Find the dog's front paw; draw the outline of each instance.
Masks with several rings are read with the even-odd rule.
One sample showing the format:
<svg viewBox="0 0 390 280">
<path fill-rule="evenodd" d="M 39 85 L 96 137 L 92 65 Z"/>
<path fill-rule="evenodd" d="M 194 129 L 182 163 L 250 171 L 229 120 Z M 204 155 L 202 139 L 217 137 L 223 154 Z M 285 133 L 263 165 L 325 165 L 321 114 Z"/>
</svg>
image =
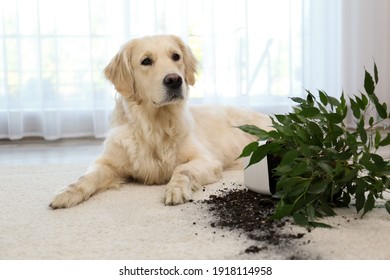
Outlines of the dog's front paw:
<svg viewBox="0 0 390 280">
<path fill-rule="evenodd" d="M 65 189 L 56 196 L 55 197 L 52 201 L 49 206 L 53 209 L 65 208 L 69 208 L 74 206 L 80 203 L 86 199 L 84 195 L 79 191 L 75 188 L 75 185 L 71 185 Z"/>
<path fill-rule="evenodd" d="M 188 201 L 192 198 L 192 190 L 191 185 L 187 182 L 178 182 L 172 181 L 166 186 L 165 191 L 164 201 L 166 205 L 175 205 L 184 203 Z"/>
</svg>

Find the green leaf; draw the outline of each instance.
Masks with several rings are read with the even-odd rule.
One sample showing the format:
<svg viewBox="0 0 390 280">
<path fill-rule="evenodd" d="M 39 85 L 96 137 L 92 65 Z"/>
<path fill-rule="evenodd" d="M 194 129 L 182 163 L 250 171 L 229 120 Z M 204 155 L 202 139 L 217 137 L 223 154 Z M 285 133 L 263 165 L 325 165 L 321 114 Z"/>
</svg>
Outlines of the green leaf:
<svg viewBox="0 0 390 280">
<path fill-rule="evenodd" d="M 388 133 L 386 137 L 382 140 L 381 141 L 379 144 L 379 146 L 386 146 L 390 144 L 390 133 Z"/>
<path fill-rule="evenodd" d="M 374 82 L 370 73 L 365 70 L 364 87 L 368 95 L 373 95 L 375 90 L 375 87 Z"/>
<path fill-rule="evenodd" d="M 375 164 L 370 160 L 372 158 L 371 154 L 367 153 L 364 153 L 359 162 L 365 169 L 371 172 L 376 172 L 380 171 L 381 168 Z"/>
<path fill-rule="evenodd" d="M 342 195 L 344 205 L 347 207 L 349 206 L 347 205 L 349 205 L 351 201 L 351 197 L 350 197 L 349 193 L 345 192 L 343 192 L 343 197 Z"/>
<path fill-rule="evenodd" d="M 380 168 L 384 168 L 387 164 L 382 157 L 382 156 L 372 153 L 370 155 L 372 160 L 373 160 L 375 165 Z"/>
<path fill-rule="evenodd" d="M 308 217 L 311 221 L 315 220 L 315 211 L 314 207 L 310 204 L 308 206 L 307 204 L 306 210 Z"/>
<path fill-rule="evenodd" d="M 238 158 L 246 157 L 250 155 L 258 148 L 259 144 L 257 141 L 249 143 L 246 147 L 245 146 L 241 154 Z"/>
<path fill-rule="evenodd" d="M 359 169 L 355 168 L 354 169 L 350 170 L 352 169 L 345 169 L 345 173 L 344 178 L 343 178 L 338 182 L 342 183 L 346 183 L 350 181 L 354 181 L 354 180 L 357 176 L 359 172 Z"/>
<path fill-rule="evenodd" d="M 324 162 L 320 162 L 322 161 L 318 162 L 318 166 L 325 171 L 328 175 L 332 175 L 333 174 L 333 170 L 331 166 Z"/>
<path fill-rule="evenodd" d="M 303 154 L 303 155 L 307 157 L 311 157 L 312 156 L 311 151 L 308 145 L 304 144 L 306 143 L 304 142 L 299 139 L 297 139 L 298 147 L 299 152 Z"/>
<path fill-rule="evenodd" d="M 355 95 L 354 94 L 356 101 L 356 102 L 359 106 L 360 109 L 364 111 L 366 106 L 363 100 L 357 96 Z"/>
<path fill-rule="evenodd" d="M 285 136 L 294 136 L 294 132 L 293 131 L 289 126 L 285 126 L 280 124 L 274 123 L 273 126 L 278 132 Z"/>
<path fill-rule="evenodd" d="M 325 116 L 330 122 L 335 123 L 340 123 L 344 120 L 345 116 L 341 114 L 337 113 L 328 113 L 323 115 L 325 115 Z"/>
<path fill-rule="evenodd" d="M 345 131 L 344 130 L 344 129 L 339 126 L 338 126 L 334 124 L 333 124 L 329 127 L 332 129 L 329 134 L 332 136 L 333 136 L 332 139 L 337 140 L 339 136 L 343 135 Z"/>
<path fill-rule="evenodd" d="M 331 228 L 333 227 L 329 225 L 324 223 L 316 222 L 309 222 L 309 225 L 313 227 L 322 228 Z"/>
<path fill-rule="evenodd" d="M 339 106 L 340 104 L 339 100 L 334 97 L 330 96 L 328 96 L 329 103 L 333 106 L 332 107 L 334 106 L 335 107 Z"/>
<path fill-rule="evenodd" d="M 375 136 L 375 148 L 377 149 L 379 147 L 381 139 L 381 134 L 378 129 L 377 131 L 376 129 Z"/>
<path fill-rule="evenodd" d="M 250 166 L 260 161 L 265 157 L 266 157 L 269 152 L 269 145 L 265 144 L 260 146 L 253 152 L 249 162 L 248 166 Z"/>
<path fill-rule="evenodd" d="M 298 178 L 294 178 L 289 176 L 283 175 L 285 174 L 280 174 L 280 177 L 277 183 L 277 185 L 278 189 L 282 189 L 286 192 L 290 191 L 292 188 L 296 188 L 296 186 L 299 182 Z"/>
<path fill-rule="evenodd" d="M 325 106 L 328 104 L 328 98 L 326 93 L 322 91 L 319 91 L 319 95 L 321 103 Z"/>
<path fill-rule="evenodd" d="M 303 173 L 307 172 L 307 163 L 304 161 L 300 162 L 295 168 L 293 168 L 292 174 L 291 172 L 291 176 L 295 177 L 296 176 L 302 175 Z"/>
<path fill-rule="evenodd" d="M 307 104 L 311 107 L 313 107 L 315 98 L 313 94 L 309 91 L 307 91 L 308 95 L 307 93 L 307 99 L 306 97 Z"/>
<path fill-rule="evenodd" d="M 261 139 L 269 137 L 268 132 L 256 126 L 252 125 L 243 125 L 236 127 L 238 128 L 245 132 L 250 134 L 256 136 Z"/>
<path fill-rule="evenodd" d="M 297 212 L 293 214 L 293 217 L 294 221 L 297 225 L 304 226 L 308 226 L 309 224 L 307 216 L 306 216 L 299 212 Z"/>
<path fill-rule="evenodd" d="M 307 103 L 305 102 L 307 101 L 299 97 L 291 97 L 290 99 L 296 103 L 303 104 Z"/>
<path fill-rule="evenodd" d="M 285 138 L 284 135 L 279 132 L 275 130 L 272 130 L 268 132 L 269 138 L 270 139 L 277 140 L 275 139 Z"/>
<path fill-rule="evenodd" d="M 367 141 L 367 133 L 364 127 L 364 119 L 360 119 L 362 120 L 358 123 L 357 130 L 360 136 L 360 139 L 364 145 Z"/>
<path fill-rule="evenodd" d="M 342 94 L 340 98 L 341 104 L 340 102 L 340 106 L 338 106 L 336 112 L 342 115 L 344 120 L 348 113 L 348 108 L 346 102 L 344 94 L 344 92 L 342 92 Z"/>
<path fill-rule="evenodd" d="M 352 153 L 350 149 L 343 152 L 340 152 L 334 156 L 336 160 L 337 159 L 343 161 L 350 159 L 352 157 Z"/>
<path fill-rule="evenodd" d="M 288 191 L 287 195 L 290 197 L 295 197 L 299 196 L 304 192 L 305 192 L 309 183 L 310 182 L 299 182 L 299 180 L 297 179 L 295 179 L 295 184 L 292 185 L 291 187 L 292 187 L 290 191 Z M 294 180 L 294 178 L 292 178 L 289 180 Z"/>
<path fill-rule="evenodd" d="M 322 104 L 318 103 L 317 102 L 318 107 L 322 113 L 328 113 L 328 109 L 323 106 Z"/>
<path fill-rule="evenodd" d="M 374 122 L 374 118 L 371 116 L 369 119 L 369 123 L 370 127 L 373 127 Z"/>
<path fill-rule="evenodd" d="M 361 99 L 364 105 L 364 108 L 366 108 L 368 104 L 368 99 L 366 95 L 360 92 L 361 94 Z"/>
<path fill-rule="evenodd" d="M 281 123 L 283 124 L 286 120 L 287 119 L 286 115 L 276 114 L 274 115 L 277 120 Z"/>
<path fill-rule="evenodd" d="M 386 201 L 385 206 L 386 209 L 389 214 L 390 214 L 390 201 Z"/>
<path fill-rule="evenodd" d="M 294 207 L 292 212 L 294 213 L 297 212 L 301 212 L 302 214 L 306 214 L 305 211 L 307 205 L 311 204 L 315 201 L 317 201 L 319 200 L 321 196 L 320 195 L 308 194 L 304 196 L 306 197 L 301 196 L 294 201 Z M 320 217 L 321 215 L 320 213 L 316 211 L 316 214 L 319 214 Z"/>
<path fill-rule="evenodd" d="M 368 97 L 371 101 L 375 103 L 379 103 L 379 99 L 378 99 L 377 95 L 373 94 L 374 95 L 368 95 Z"/>
<path fill-rule="evenodd" d="M 303 123 L 303 119 L 302 121 L 301 119 L 298 115 L 293 113 L 289 113 L 288 116 L 292 121 L 299 124 Z"/>
<path fill-rule="evenodd" d="M 362 217 L 368 212 L 372 210 L 374 207 L 375 203 L 375 199 L 373 194 L 372 193 L 368 193 L 370 194 L 368 195 L 366 201 L 364 205 L 364 211 L 362 215 Z"/>
<path fill-rule="evenodd" d="M 298 156 L 298 154 L 297 150 L 293 149 L 294 150 L 289 150 L 282 158 L 280 163 L 279 166 L 290 166 Z"/>
<path fill-rule="evenodd" d="M 314 107 L 305 107 L 301 109 L 303 110 L 299 113 L 299 114 L 304 117 L 309 118 L 315 117 L 316 116 L 320 114 L 320 110 L 318 108 Z"/>
<path fill-rule="evenodd" d="M 375 106 L 379 116 L 383 119 L 386 119 L 387 117 L 387 107 L 386 103 L 381 104 L 378 102 L 374 102 Z"/>
<path fill-rule="evenodd" d="M 307 193 L 312 194 L 319 194 L 324 192 L 327 188 L 330 181 L 328 180 L 323 180 L 325 181 L 320 181 L 316 183 L 310 185 L 307 190 Z"/>
<path fill-rule="evenodd" d="M 280 219 L 286 216 L 290 215 L 293 208 L 293 205 L 287 204 L 285 204 L 283 200 L 281 200 L 277 203 L 276 207 L 275 212 L 271 218 L 274 219 Z"/>
<path fill-rule="evenodd" d="M 377 84 L 379 79 L 378 75 L 378 71 L 376 63 L 374 61 L 374 71 L 375 83 Z"/>
<path fill-rule="evenodd" d="M 328 203 L 322 203 L 321 208 L 320 207 L 321 211 L 322 211 L 328 216 L 335 216 L 336 214 L 332 208 L 330 207 Z"/>
<path fill-rule="evenodd" d="M 300 138 L 303 141 L 307 143 L 308 142 L 311 140 L 311 136 L 307 130 L 307 127 L 303 128 L 302 126 L 297 126 L 296 129 L 296 137 Z"/>
<path fill-rule="evenodd" d="M 282 174 L 287 173 L 292 171 L 294 169 L 289 165 L 279 165 L 276 169 L 276 171 L 280 174 Z"/>
<path fill-rule="evenodd" d="M 350 99 L 351 107 L 353 114 L 356 119 L 359 119 L 361 114 L 360 113 L 360 108 L 358 104 L 352 99 Z"/>
<path fill-rule="evenodd" d="M 307 124 L 310 130 L 312 136 L 313 135 L 317 137 L 317 138 L 322 139 L 323 137 L 323 132 L 321 128 L 314 122 L 308 122 L 308 124 Z"/>
<path fill-rule="evenodd" d="M 357 212 L 360 212 L 361 209 L 363 209 L 365 202 L 366 199 L 364 194 L 366 187 L 367 183 L 363 180 L 359 180 L 359 182 L 356 187 L 356 192 L 355 196 L 356 202 L 356 208 Z"/>
</svg>

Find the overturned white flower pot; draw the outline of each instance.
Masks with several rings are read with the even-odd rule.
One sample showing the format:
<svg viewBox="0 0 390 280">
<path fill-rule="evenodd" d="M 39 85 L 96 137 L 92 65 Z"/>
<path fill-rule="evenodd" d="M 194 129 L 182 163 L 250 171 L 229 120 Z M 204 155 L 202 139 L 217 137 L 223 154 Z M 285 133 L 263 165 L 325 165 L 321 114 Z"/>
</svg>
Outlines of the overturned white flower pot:
<svg viewBox="0 0 390 280">
<path fill-rule="evenodd" d="M 276 188 L 277 178 L 272 175 L 272 170 L 279 164 L 280 160 L 269 154 L 263 159 L 261 161 L 250 166 L 244 170 L 244 182 L 247 188 L 252 191 L 262 194 L 267 195 L 272 195 L 276 192 Z M 243 160 L 244 167 L 248 166 L 251 157 L 244 157 Z"/>
</svg>

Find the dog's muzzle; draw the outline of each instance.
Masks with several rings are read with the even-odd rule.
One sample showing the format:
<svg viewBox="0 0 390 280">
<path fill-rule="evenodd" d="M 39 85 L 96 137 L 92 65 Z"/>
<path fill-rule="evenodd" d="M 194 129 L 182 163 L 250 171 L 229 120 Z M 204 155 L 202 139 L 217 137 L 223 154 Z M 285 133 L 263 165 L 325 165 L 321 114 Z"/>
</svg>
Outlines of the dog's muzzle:
<svg viewBox="0 0 390 280">
<path fill-rule="evenodd" d="M 165 86 L 166 90 L 167 100 L 170 101 L 180 98 L 181 99 L 183 98 L 183 94 L 182 89 L 183 80 L 181 76 L 175 73 L 171 73 L 166 75 L 163 80 L 163 85 Z"/>
</svg>

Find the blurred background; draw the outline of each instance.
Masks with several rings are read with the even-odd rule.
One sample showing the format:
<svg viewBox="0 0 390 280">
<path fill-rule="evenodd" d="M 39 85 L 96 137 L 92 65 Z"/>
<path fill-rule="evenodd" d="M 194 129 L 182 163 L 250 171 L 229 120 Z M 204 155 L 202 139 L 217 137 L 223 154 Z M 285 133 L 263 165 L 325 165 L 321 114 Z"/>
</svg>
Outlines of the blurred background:
<svg viewBox="0 0 390 280">
<path fill-rule="evenodd" d="M 377 93 L 383 102 L 390 102 L 390 1 L 380 0 L 191 0 L 0 0 L 0 139 L 20 139 L 28 137 L 41 137 L 48 140 L 79 137 L 104 137 L 109 127 L 109 117 L 115 101 L 115 90 L 104 78 L 102 71 L 123 43 L 136 37 L 157 34 L 176 34 L 189 44 L 200 63 L 196 84 L 191 89 L 191 104 L 223 104 L 254 108 L 268 114 L 287 112 L 292 105 L 288 97 L 305 95 L 304 89 L 315 91 L 320 89 L 337 98 L 344 89 L 346 94 L 356 94 L 363 89 L 364 66 L 372 73 L 374 61 L 378 64 L 380 79 Z"/>
</svg>

